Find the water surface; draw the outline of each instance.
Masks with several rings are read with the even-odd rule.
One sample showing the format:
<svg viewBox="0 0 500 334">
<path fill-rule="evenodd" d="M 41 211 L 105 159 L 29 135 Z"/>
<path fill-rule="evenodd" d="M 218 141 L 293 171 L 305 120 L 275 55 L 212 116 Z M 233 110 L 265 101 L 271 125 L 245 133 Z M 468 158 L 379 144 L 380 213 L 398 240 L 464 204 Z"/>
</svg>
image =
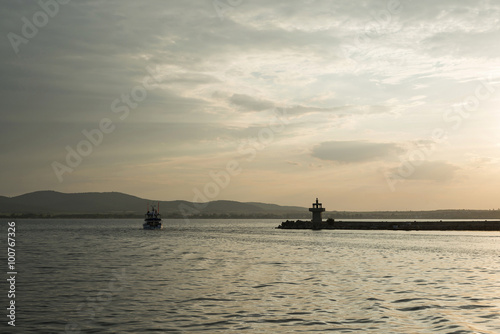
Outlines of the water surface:
<svg viewBox="0 0 500 334">
<path fill-rule="evenodd" d="M 500 232 L 383 231 L 311 230 L 276 230 L 279 220 L 191 220 L 165 220 L 166 229 L 161 231 L 143 231 L 141 220 L 21 220 L 17 222 L 18 293 L 16 297 L 17 314 L 15 333 L 193 333 L 198 332 L 221 333 L 296 333 L 327 332 L 350 333 L 500 333 Z"/>
</svg>

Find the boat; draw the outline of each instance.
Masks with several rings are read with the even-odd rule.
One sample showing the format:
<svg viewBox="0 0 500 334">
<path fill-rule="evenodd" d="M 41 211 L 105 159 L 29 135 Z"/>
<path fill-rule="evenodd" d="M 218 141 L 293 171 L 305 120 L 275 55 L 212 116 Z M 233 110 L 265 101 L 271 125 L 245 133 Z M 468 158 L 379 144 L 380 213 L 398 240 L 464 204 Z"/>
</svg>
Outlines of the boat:
<svg viewBox="0 0 500 334">
<path fill-rule="evenodd" d="M 151 207 L 151 212 L 149 209 L 149 203 L 147 206 L 147 212 L 145 215 L 143 226 L 143 229 L 148 230 L 152 230 L 163 229 L 161 216 L 159 212 L 159 202 L 158 205 L 158 210 L 153 204 Z"/>
</svg>

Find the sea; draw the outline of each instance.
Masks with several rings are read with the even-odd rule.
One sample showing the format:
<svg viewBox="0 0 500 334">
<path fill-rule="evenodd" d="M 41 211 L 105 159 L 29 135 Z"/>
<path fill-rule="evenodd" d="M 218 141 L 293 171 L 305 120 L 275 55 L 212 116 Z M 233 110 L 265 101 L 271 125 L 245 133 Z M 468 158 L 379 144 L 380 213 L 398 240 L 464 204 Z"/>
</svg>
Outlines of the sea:
<svg viewBox="0 0 500 334">
<path fill-rule="evenodd" d="M 8 325 L 8 285 L 4 282 L 1 301 L 4 314 L 0 329 L 1 333 L 199 333 L 450 333 L 500 333 L 500 232 L 450 231 L 308 230 L 275 230 L 282 220 L 182 220 L 164 219 L 164 230 L 143 230 L 141 219 L 56 219 L 16 219 L 15 246 L 15 327 Z M 7 222 L 5 220 L 0 259 L 7 268 Z"/>
</svg>

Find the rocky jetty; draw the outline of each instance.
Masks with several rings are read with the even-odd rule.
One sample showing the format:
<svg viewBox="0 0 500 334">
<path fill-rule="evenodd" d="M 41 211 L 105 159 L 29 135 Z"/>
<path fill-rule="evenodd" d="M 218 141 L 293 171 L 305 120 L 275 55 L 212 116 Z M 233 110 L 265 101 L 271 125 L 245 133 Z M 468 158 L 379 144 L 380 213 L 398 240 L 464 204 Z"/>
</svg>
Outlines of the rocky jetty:
<svg viewBox="0 0 500 334">
<path fill-rule="evenodd" d="M 482 221 L 478 220 L 474 221 L 462 220 L 458 221 L 449 220 L 445 221 L 441 220 L 413 221 L 407 220 L 401 221 L 395 220 L 379 221 L 375 220 L 343 221 L 336 221 L 330 218 L 325 221 L 322 220 L 322 214 L 325 210 L 317 197 L 315 202 L 309 210 L 312 214 L 312 221 L 306 221 L 299 220 L 295 221 L 288 221 L 283 222 L 276 228 L 283 229 L 309 229 L 313 230 L 332 229 L 370 230 L 437 230 L 473 231 L 500 231 L 500 221 L 490 221 L 486 220 Z"/>
<path fill-rule="evenodd" d="M 421 221 L 337 221 L 330 218 L 325 221 L 318 222 L 297 220 L 298 221 L 286 221 L 281 223 L 277 228 L 282 229 L 310 229 L 314 230 L 329 229 L 373 230 L 433 230 L 478 231 L 500 231 L 500 221 L 490 221 L 486 220 L 482 221 Z"/>
<path fill-rule="evenodd" d="M 282 229 L 312 229 L 316 230 L 325 229 L 334 229 L 333 222 L 329 220 L 328 220 L 324 222 L 302 221 L 303 220 L 291 221 L 287 220 L 287 221 L 281 223 L 277 228 Z"/>
</svg>

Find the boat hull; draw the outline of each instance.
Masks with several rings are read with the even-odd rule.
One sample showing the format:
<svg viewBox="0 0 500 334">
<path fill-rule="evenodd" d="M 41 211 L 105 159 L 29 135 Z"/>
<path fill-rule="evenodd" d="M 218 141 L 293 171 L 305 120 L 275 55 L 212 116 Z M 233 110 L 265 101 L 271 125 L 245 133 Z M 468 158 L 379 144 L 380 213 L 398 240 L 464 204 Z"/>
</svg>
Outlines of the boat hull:
<svg viewBox="0 0 500 334">
<path fill-rule="evenodd" d="M 163 229 L 161 219 L 157 219 L 152 218 L 148 219 L 145 219 L 145 221 L 143 224 L 143 229 L 148 230 L 158 230 Z"/>
<path fill-rule="evenodd" d="M 163 227 L 161 223 L 158 225 L 150 225 L 146 223 L 143 224 L 143 229 L 146 230 L 159 230 L 163 229 Z"/>
</svg>

